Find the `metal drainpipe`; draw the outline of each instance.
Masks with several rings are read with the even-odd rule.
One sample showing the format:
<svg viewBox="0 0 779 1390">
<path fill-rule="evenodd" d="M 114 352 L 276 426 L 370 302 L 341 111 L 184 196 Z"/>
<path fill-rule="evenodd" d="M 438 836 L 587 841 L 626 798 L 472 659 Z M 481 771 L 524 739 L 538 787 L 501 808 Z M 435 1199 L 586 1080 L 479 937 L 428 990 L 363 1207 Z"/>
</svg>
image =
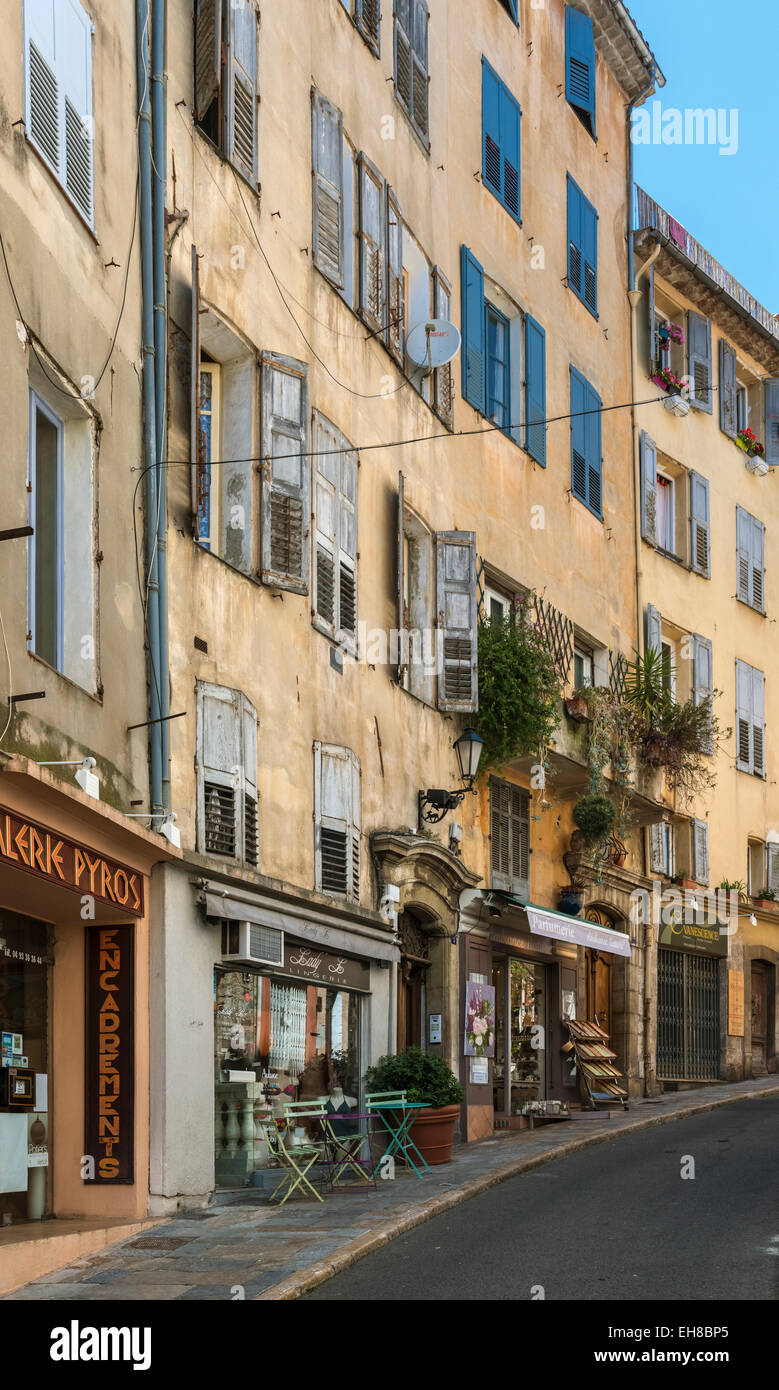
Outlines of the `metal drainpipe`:
<svg viewBox="0 0 779 1390">
<path fill-rule="evenodd" d="M 157 498 L 156 553 L 159 589 L 158 612 L 158 639 L 159 661 L 161 796 L 163 808 L 170 809 L 169 727 L 165 717 L 169 714 L 167 560 L 166 470 L 166 355 L 167 305 L 165 249 L 166 135 L 166 85 L 165 64 L 166 8 L 165 0 L 153 0 L 151 39 L 151 96 L 153 156 L 152 165 L 152 215 L 155 381 L 155 428 L 156 458 L 162 464 L 156 471 Z"/>
<path fill-rule="evenodd" d="M 154 276 L 152 228 L 151 129 L 149 66 L 149 0 L 136 0 L 136 47 L 139 108 L 138 139 L 142 298 L 142 354 L 143 441 L 146 509 L 145 542 L 148 593 L 147 612 L 147 640 L 149 655 L 150 718 L 159 722 L 161 713 L 159 693 L 162 689 L 159 644 L 159 600 L 156 521 L 158 498 L 157 478 L 155 365 L 154 342 Z M 152 813 L 158 815 L 162 808 L 162 790 L 161 723 L 152 721 L 149 726 Z"/>
</svg>

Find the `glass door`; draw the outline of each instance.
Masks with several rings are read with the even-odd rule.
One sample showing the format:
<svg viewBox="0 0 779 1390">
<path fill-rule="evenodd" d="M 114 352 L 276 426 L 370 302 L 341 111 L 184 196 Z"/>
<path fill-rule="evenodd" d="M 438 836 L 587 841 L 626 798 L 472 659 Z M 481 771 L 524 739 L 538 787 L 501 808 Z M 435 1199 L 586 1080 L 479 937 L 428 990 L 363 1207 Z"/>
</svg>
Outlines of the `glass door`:
<svg viewBox="0 0 779 1390">
<path fill-rule="evenodd" d="M 546 1015 L 545 966 L 536 963 L 512 958 L 509 963 L 510 1057 L 510 1114 L 520 1114 L 525 1102 L 545 1099 L 547 1094 L 546 1073 Z"/>
</svg>

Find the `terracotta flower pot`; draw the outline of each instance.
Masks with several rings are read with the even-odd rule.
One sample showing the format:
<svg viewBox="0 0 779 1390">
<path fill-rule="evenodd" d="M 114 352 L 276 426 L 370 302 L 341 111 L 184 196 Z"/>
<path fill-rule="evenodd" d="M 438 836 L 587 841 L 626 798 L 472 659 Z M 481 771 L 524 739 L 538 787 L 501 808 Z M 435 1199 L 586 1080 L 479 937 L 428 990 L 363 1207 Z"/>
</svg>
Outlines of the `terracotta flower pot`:
<svg viewBox="0 0 779 1390">
<path fill-rule="evenodd" d="M 427 1163 L 432 1166 L 450 1161 L 456 1121 L 460 1110 L 459 1104 L 438 1108 L 428 1108 L 419 1112 L 410 1130 L 410 1136 Z"/>
<path fill-rule="evenodd" d="M 573 696 L 565 699 L 565 709 L 568 717 L 577 722 L 584 722 L 589 720 L 588 708 L 586 699 L 582 696 Z"/>
</svg>

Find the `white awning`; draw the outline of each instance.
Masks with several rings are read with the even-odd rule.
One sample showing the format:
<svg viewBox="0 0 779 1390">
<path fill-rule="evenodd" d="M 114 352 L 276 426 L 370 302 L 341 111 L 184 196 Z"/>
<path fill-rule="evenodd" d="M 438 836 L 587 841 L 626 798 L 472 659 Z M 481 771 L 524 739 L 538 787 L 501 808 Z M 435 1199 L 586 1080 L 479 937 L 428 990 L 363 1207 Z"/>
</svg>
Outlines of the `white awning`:
<svg viewBox="0 0 779 1390">
<path fill-rule="evenodd" d="M 628 957 L 632 955 L 629 936 L 595 923 L 553 912 L 529 904 L 525 906 L 531 933 L 553 939 L 596 949 L 604 952 Z"/>
<path fill-rule="evenodd" d="M 400 952 L 389 933 L 368 926 L 352 927 L 350 923 L 335 926 L 293 914 L 229 892 L 224 887 L 210 882 L 200 900 L 205 905 L 206 917 L 231 920 L 245 920 L 280 930 L 294 938 L 307 941 L 326 951 L 390 962 L 400 960 Z"/>
</svg>

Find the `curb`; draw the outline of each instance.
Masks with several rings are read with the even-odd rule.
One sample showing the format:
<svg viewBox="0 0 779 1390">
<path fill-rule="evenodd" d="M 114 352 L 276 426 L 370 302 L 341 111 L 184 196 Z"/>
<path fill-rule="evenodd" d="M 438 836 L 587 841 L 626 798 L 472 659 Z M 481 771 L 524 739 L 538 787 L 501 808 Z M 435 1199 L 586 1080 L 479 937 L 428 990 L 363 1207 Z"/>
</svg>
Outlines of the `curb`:
<svg viewBox="0 0 779 1390">
<path fill-rule="evenodd" d="M 402 1216 L 389 1219 L 370 1232 L 348 1243 L 325 1260 L 311 1265 L 255 1296 L 254 1301 L 290 1301 L 316 1288 L 394 1239 L 511 1178 L 561 1157 L 621 1136 L 657 1126 L 690 1115 L 707 1112 L 738 1101 L 757 1099 L 779 1094 L 779 1082 L 759 1090 L 737 1095 L 708 1099 L 659 1114 L 648 1115 L 628 1123 L 611 1133 L 607 1130 L 563 1142 L 554 1150 L 515 1159 L 490 1173 L 468 1181 L 460 1188 L 415 1205 Z"/>
</svg>

